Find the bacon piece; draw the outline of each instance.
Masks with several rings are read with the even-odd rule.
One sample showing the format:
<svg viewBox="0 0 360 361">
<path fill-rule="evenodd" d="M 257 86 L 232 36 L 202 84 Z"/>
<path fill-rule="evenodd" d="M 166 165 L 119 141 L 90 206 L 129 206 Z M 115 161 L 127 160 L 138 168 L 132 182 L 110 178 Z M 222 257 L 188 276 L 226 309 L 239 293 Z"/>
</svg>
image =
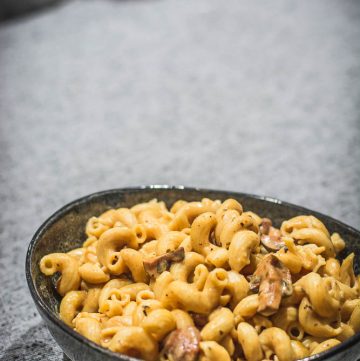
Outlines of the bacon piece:
<svg viewBox="0 0 360 361">
<path fill-rule="evenodd" d="M 282 296 L 290 296 L 292 293 L 292 286 L 291 275 L 289 269 L 283 265 L 279 259 L 274 254 L 267 254 L 259 264 L 250 281 L 250 290 L 259 292 L 259 303 L 258 312 L 265 316 L 269 316 L 275 313 L 279 308 Z"/>
<path fill-rule="evenodd" d="M 161 354 L 160 360 L 165 361 L 165 360 L 174 361 L 193 361 L 197 360 L 199 352 L 200 333 L 196 327 L 191 326 L 189 327 L 175 330 L 170 333 L 165 340 L 163 348 Z"/>
<path fill-rule="evenodd" d="M 157 257 L 149 259 L 143 261 L 143 263 L 145 270 L 150 276 L 154 277 L 169 269 L 171 265 L 171 263 L 176 262 L 180 262 L 184 259 L 185 255 L 184 248 L 180 247 L 176 250 Z"/>
</svg>

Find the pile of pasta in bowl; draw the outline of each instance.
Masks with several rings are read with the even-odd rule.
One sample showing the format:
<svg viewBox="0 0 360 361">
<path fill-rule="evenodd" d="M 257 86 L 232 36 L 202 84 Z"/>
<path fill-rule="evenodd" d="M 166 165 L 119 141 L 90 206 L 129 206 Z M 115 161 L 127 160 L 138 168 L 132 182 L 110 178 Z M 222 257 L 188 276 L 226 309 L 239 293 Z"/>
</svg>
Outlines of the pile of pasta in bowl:
<svg viewBox="0 0 360 361">
<path fill-rule="evenodd" d="M 197 202 L 176 201 L 169 210 L 163 201 L 153 200 L 127 208 L 111 209 L 100 215 L 89 219 L 85 230 L 87 238 L 82 247 L 66 253 L 53 253 L 41 258 L 40 269 L 47 276 L 60 275 L 56 284 L 57 291 L 62 297 L 59 312 L 60 317 L 65 323 L 90 340 L 112 351 L 147 360 L 193 361 L 234 360 L 258 361 L 263 360 L 293 361 L 325 351 L 352 336 L 360 329 L 359 279 L 354 273 L 353 266 L 354 254 L 350 254 L 341 262 L 335 257 L 346 245 L 338 233 L 330 234 L 322 222 L 313 216 L 302 215 L 283 221 L 279 229 L 274 227 L 270 219 L 261 217 L 250 211 L 244 211 L 242 205 L 234 199 L 228 199 L 223 202 L 205 198 Z"/>
</svg>

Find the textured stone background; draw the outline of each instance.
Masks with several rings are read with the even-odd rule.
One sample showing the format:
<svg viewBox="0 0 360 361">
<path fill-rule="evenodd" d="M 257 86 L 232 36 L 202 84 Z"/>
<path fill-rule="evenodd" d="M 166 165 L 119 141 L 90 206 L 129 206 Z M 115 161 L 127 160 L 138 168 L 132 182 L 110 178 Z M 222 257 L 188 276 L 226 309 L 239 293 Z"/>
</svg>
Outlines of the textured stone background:
<svg viewBox="0 0 360 361">
<path fill-rule="evenodd" d="M 42 12 L 0 24 L 0 328 L 0 360 L 63 360 L 63 355 L 40 320 L 28 293 L 24 275 L 25 252 L 31 236 L 45 218 L 64 204 L 80 196 L 103 189 L 133 185 L 156 183 L 181 184 L 235 190 L 273 196 L 321 211 L 359 228 L 360 207 L 360 4 L 356 1 L 284 1 L 149 0 L 135 1 L 86 0 L 66 2 Z"/>
</svg>

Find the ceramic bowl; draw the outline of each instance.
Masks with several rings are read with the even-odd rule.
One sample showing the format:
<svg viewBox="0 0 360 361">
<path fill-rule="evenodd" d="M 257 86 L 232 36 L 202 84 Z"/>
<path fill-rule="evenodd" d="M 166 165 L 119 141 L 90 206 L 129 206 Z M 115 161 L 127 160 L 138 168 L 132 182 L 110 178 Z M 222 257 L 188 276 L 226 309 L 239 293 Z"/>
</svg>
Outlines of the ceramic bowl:
<svg viewBox="0 0 360 361">
<path fill-rule="evenodd" d="M 39 268 L 39 261 L 45 255 L 55 252 L 66 252 L 72 249 L 79 247 L 86 238 L 84 230 L 86 222 L 91 216 L 98 215 L 110 208 L 127 207 L 156 198 L 166 202 L 167 206 L 179 199 L 190 201 L 199 200 L 204 197 L 223 200 L 231 197 L 237 199 L 246 210 L 251 210 L 262 216 L 271 218 L 274 224 L 279 226 L 283 220 L 302 214 L 311 214 L 320 219 L 330 231 L 340 233 L 347 243 L 346 249 L 339 256 L 344 257 L 351 252 L 356 253 L 355 270 L 359 274 L 360 256 L 360 232 L 332 218 L 311 210 L 271 198 L 233 192 L 192 188 L 180 186 L 157 186 L 149 186 L 103 191 L 83 197 L 68 204 L 49 217 L 40 227 L 32 239 L 28 249 L 26 261 L 26 275 L 29 288 L 37 308 L 54 338 L 69 358 L 74 361 L 103 361 L 136 360 L 124 355 L 114 353 L 88 340 L 65 324 L 59 319 L 58 310 L 60 299 L 54 288 L 51 278 L 43 276 Z M 306 360 L 351 361 L 360 361 L 360 333 L 324 353 L 307 358 Z"/>
</svg>

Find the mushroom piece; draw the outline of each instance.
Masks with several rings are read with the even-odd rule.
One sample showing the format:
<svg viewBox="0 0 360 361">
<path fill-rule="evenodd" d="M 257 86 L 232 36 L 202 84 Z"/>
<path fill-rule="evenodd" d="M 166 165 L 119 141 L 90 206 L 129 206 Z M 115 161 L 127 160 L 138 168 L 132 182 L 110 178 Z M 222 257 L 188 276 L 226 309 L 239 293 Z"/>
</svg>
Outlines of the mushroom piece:
<svg viewBox="0 0 360 361">
<path fill-rule="evenodd" d="M 283 265 L 279 259 L 274 254 L 267 254 L 259 264 L 250 281 L 250 289 L 255 292 L 259 292 L 259 305 L 257 311 L 264 316 L 269 316 L 275 313 L 279 308 L 281 302 L 282 296 L 290 296 L 292 293 L 292 286 L 291 275 L 289 269 Z"/>
<path fill-rule="evenodd" d="M 272 227 L 272 221 L 268 218 L 263 218 L 260 225 L 260 233 L 263 235 L 268 235 L 270 230 L 270 227 Z"/>
<path fill-rule="evenodd" d="M 281 234 L 280 230 L 272 226 L 272 224 L 271 220 L 267 218 L 263 218 L 262 221 L 260 228 L 261 237 L 260 238 L 262 245 L 269 251 L 275 252 L 279 250 L 284 247 L 285 247 L 285 243 L 281 240 Z"/>
<path fill-rule="evenodd" d="M 190 312 L 190 314 L 195 324 L 198 328 L 203 328 L 208 322 L 208 316 L 206 315 L 201 314 L 193 312 Z"/>
<path fill-rule="evenodd" d="M 199 349 L 200 337 L 200 333 L 196 327 L 190 326 L 190 327 L 179 329 L 173 331 L 166 337 L 162 351 L 161 350 L 160 360 L 163 361 L 167 360 L 172 361 L 193 361 L 197 360 L 200 348 Z"/>
<path fill-rule="evenodd" d="M 169 269 L 171 265 L 171 263 L 175 262 L 179 262 L 183 261 L 185 256 L 185 252 L 183 247 L 179 247 L 177 250 L 169 252 L 163 255 L 154 258 L 148 259 L 143 261 L 143 263 L 145 270 L 150 276 L 154 277 Z"/>
</svg>

